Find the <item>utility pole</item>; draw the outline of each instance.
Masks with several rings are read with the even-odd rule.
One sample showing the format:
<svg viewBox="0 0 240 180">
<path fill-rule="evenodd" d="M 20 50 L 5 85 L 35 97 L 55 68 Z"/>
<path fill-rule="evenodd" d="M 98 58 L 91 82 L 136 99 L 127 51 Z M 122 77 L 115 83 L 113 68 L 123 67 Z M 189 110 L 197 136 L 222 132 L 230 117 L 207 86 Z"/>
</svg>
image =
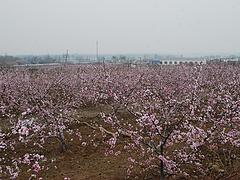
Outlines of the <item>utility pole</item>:
<svg viewBox="0 0 240 180">
<path fill-rule="evenodd" d="M 67 50 L 65 60 L 65 64 L 67 64 L 69 53 L 68 48 Z"/>
<path fill-rule="evenodd" d="M 100 42 L 96 41 L 96 59 L 98 63 L 99 61 L 99 43 Z"/>
</svg>

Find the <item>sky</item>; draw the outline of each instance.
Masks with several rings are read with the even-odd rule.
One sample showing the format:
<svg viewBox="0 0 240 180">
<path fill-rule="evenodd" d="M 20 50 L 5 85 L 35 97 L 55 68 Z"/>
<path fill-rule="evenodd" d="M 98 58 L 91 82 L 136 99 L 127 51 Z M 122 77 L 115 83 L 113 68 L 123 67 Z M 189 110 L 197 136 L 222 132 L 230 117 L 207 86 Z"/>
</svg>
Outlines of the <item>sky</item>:
<svg viewBox="0 0 240 180">
<path fill-rule="evenodd" d="M 96 50 L 96 41 L 99 40 L 99 54 L 105 54 L 146 53 L 173 54 L 206 53 L 240 53 L 240 0 L 0 0 L 0 54 L 51 54 L 64 53 L 68 49 L 70 53 L 89 54 L 94 54 Z"/>
</svg>

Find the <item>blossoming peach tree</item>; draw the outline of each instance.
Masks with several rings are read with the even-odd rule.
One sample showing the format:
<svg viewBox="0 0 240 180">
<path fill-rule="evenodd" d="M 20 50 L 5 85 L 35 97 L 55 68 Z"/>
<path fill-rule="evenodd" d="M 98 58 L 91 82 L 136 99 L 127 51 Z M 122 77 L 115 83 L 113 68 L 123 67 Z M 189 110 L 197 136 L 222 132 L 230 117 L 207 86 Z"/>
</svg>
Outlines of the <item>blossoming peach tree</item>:
<svg viewBox="0 0 240 180">
<path fill-rule="evenodd" d="M 109 151 L 111 155 L 118 139 L 122 136 L 129 137 L 124 149 L 130 153 L 129 160 L 131 164 L 128 170 L 128 174 L 130 175 L 135 166 L 139 166 L 146 170 L 156 171 L 161 179 L 172 176 L 206 177 L 207 176 L 227 177 L 237 171 L 239 156 L 240 135 L 239 128 L 240 113 L 239 84 L 240 86 L 238 67 L 200 66 L 193 67 L 180 67 L 172 69 L 160 69 L 146 73 L 144 77 L 139 78 L 138 83 L 134 84 L 132 89 L 128 89 L 124 97 L 116 93 L 115 102 L 111 104 L 113 111 L 108 114 L 102 113 L 102 118 L 106 124 L 110 124 L 115 136 L 108 141 L 110 147 Z"/>
<path fill-rule="evenodd" d="M 0 178 L 15 178 L 23 171 L 22 167 L 31 167 L 27 170 L 32 172 L 33 177 L 41 171 L 49 168 L 46 164 L 47 159 L 42 152 L 47 146 L 50 141 L 58 140 L 60 147 L 60 151 L 63 152 L 67 150 L 67 144 L 65 138 L 65 134 L 77 136 L 80 141 L 82 137 L 78 129 L 71 129 L 70 125 L 76 122 L 74 116 L 74 112 L 80 109 L 81 106 L 90 102 L 94 104 L 96 98 L 94 92 L 91 94 L 86 93 L 86 88 L 92 86 L 92 82 L 85 83 L 88 81 L 87 77 L 83 79 L 79 77 L 80 72 L 83 77 L 86 75 L 77 68 L 65 67 L 66 68 L 40 69 L 33 72 L 27 69 L 17 69 L 1 71 L 0 90 L 0 118 L 1 116 L 0 129 Z M 95 78 L 90 76 L 89 79 Z"/>
<path fill-rule="evenodd" d="M 106 155 L 118 155 L 123 152 L 128 153 L 129 167 L 127 172 L 129 176 L 135 171 L 142 169 L 147 173 L 152 172 L 162 179 L 173 176 L 202 177 L 212 177 L 227 178 L 234 174 L 238 169 L 240 137 L 239 125 L 240 117 L 240 79 L 239 66 L 223 65 L 211 65 L 150 67 L 142 66 L 135 68 L 113 65 L 83 65 L 79 66 L 71 66 L 47 68 L 40 68 L 34 71 L 25 68 L 0 70 L 0 178 L 17 178 L 22 172 L 28 172 L 31 178 L 40 177 L 40 172 L 48 170 L 51 164 L 51 159 L 47 158 L 44 152 L 48 148 L 48 144 L 57 140 L 61 152 L 68 151 L 68 136 L 75 141 L 82 141 L 82 136 L 80 131 L 75 124 L 79 122 L 74 114 L 81 113 L 82 107 L 111 107 L 109 112 L 102 108 L 101 117 L 102 121 L 98 121 L 93 125 L 85 123 L 93 129 L 93 134 L 98 129 L 102 132 L 107 145 Z M 116 148 L 120 140 L 126 143 L 123 149 Z M 95 143 L 94 135 L 89 137 L 89 142 Z M 83 141 L 81 145 L 85 146 L 88 142 Z"/>
</svg>

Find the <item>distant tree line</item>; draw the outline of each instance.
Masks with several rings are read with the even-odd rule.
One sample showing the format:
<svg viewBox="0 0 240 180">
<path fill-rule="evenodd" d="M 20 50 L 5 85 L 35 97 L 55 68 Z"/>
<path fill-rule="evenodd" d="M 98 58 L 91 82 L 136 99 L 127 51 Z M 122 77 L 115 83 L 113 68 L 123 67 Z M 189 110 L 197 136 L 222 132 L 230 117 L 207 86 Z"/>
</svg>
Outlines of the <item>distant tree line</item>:
<svg viewBox="0 0 240 180">
<path fill-rule="evenodd" d="M 44 56 L 31 56 L 24 58 L 24 62 L 28 64 L 45 64 L 52 63 L 56 63 L 60 62 L 60 60 L 55 58 L 48 55 Z"/>
<path fill-rule="evenodd" d="M 23 62 L 21 62 L 21 59 L 17 57 L 10 56 L 4 55 L 6 56 L 0 56 L 0 66 L 9 66 L 23 64 Z"/>
<path fill-rule="evenodd" d="M 55 58 L 48 55 L 42 56 L 34 56 L 18 57 L 10 56 L 6 55 L 4 56 L 0 56 L 0 66 L 5 67 L 5 66 L 9 66 L 25 64 L 42 64 L 55 63 L 59 63 L 62 61 L 59 59 Z"/>
</svg>

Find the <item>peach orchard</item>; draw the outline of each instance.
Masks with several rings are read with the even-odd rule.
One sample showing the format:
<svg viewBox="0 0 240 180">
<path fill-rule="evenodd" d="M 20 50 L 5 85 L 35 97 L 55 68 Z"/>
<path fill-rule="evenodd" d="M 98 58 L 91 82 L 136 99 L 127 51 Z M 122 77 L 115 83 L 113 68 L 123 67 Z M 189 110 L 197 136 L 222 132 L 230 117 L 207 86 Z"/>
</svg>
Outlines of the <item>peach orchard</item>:
<svg viewBox="0 0 240 180">
<path fill-rule="evenodd" d="M 127 152 L 129 161 L 126 173 L 126 178 L 130 177 L 136 168 L 157 174 L 160 179 L 182 176 L 192 178 L 216 177 L 221 178 L 226 178 L 239 171 L 240 143 L 240 66 L 236 65 L 217 64 L 207 65 L 147 66 L 138 66 L 133 68 L 122 65 L 100 65 L 83 65 L 39 68 L 35 69 L 22 67 L 5 69 L 0 70 L 0 178 L 6 178 L 17 179 L 25 169 L 29 174 L 29 178 L 40 178 L 41 171 L 47 171 L 51 165 L 51 160 L 46 157 L 43 150 L 48 142 L 55 140 L 59 141 L 59 148 L 55 150 L 65 153 L 68 149 L 68 142 L 65 137 L 70 137 L 76 141 L 80 141 L 82 146 L 89 144 L 98 146 L 94 139 L 97 133 L 101 133 L 106 149 L 105 155 L 109 156 Z M 99 114 L 99 120 L 93 124 L 76 120 L 75 114 L 80 113 L 84 107 L 108 107 L 109 111 L 102 110 Z M 73 128 L 75 123 L 82 123 L 93 132 L 89 138 L 83 140 L 81 132 L 78 128 Z M 124 148 L 120 151 L 115 148 L 121 138 L 127 139 Z"/>
</svg>

